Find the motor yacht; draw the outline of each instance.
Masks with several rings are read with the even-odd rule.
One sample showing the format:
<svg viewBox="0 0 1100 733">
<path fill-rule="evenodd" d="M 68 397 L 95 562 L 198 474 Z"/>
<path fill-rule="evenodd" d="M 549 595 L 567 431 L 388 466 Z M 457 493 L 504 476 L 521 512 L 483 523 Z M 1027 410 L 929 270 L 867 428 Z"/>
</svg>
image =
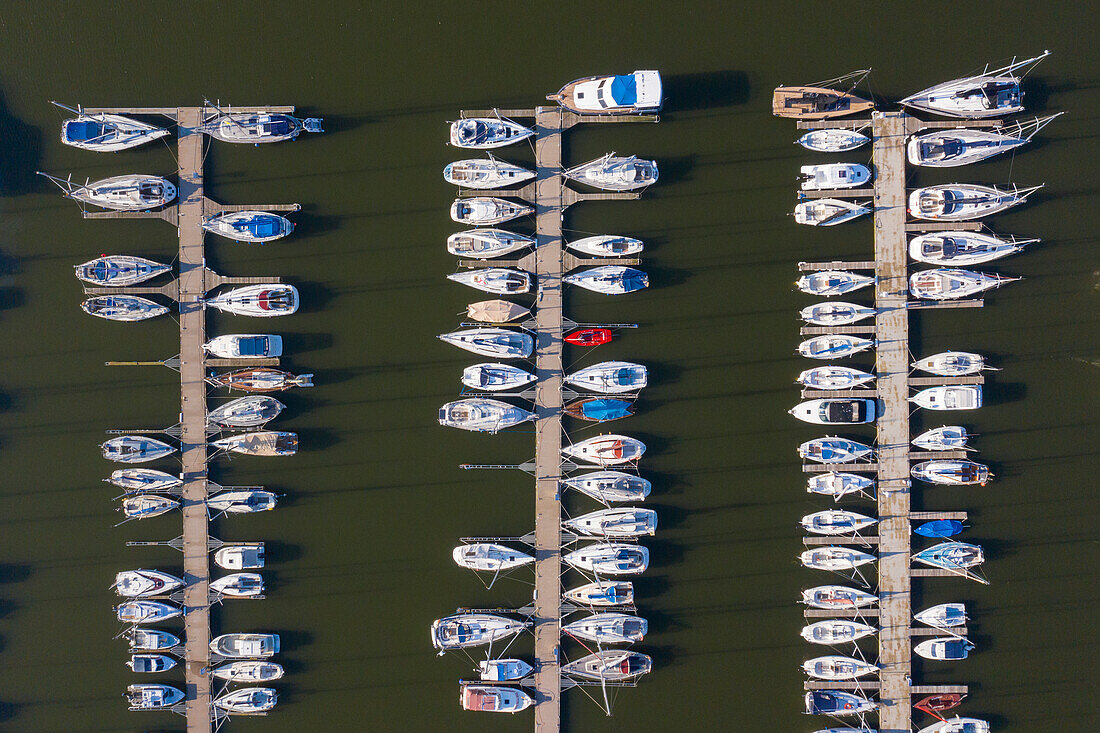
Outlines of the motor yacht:
<svg viewBox="0 0 1100 733">
<path fill-rule="evenodd" d="M 982 389 L 980 385 L 946 385 L 930 387 L 922 390 L 909 398 L 911 402 L 925 409 L 934 410 L 968 410 L 977 409 L 982 406 Z"/>
<path fill-rule="evenodd" d="M 923 641 L 914 647 L 914 653 L 923 658 L 933 660 L 957 660 L 966 659 L 970 651 L 974 649 L 975 645 L 967 639 L 955 637 L 939 637 Z"/>
<path fill-rule="evenodd" d="M 224 546 L 215 552 L 214 557 L 215 564 L 224 569 L 231 570 L 240 570 L 259 569 L 264 567 L 265 561 L 264 542 L 256 543 L 235 543 Z"/>
<path fill-rule="evenodd" d="M 831 398 L 804 401 L 788 411 L 791 415 L 805 422 L 820 424 L 860 424 L 874 422 L 877 417 L 877 401 L 870 399 Z"/>
<path fill-rule="evenodd" d="M 134 673 L 157 673 L 167 671 L 176 666 L 177 662 L 174 658 L 163 654 L 149 653 L 137 653 L 131 655 L 130 660 L 126 664 Z"/>
<path fill-rule="evenodd" d="M 183 692 L 172 686 L 161 684 L 132 684 L 127 687 L 126 697 L 130 711 L 147 710 L 153 710 L 170 708 L 183 700 L 185 696 Z"/>
<path fill-rule="evenodd" d="M 513 681 L 525 678 L 534 671 L 533 667 L 523 660 L 514 658 L 502 659 L 481 660 L 478 664 L 480 675 L 480 679 L 484 681 Z"/>
<path fill-rule="evenodd" d="M 853 188 L 868 182 L 871 178 L 871 172 L 865 165 L 854 163 L 832 163 L 825 164 L 801 166 L 801 190 L 824 190 Z"/>
<path fill-rule="evenodd" d="M 461 686 L 460 704 L 464 710 L 484 712 L 513 713 L 519 712 L 534 704 L 534 699 L 525 691 L 517 687 L 467 684 Z"/>
<path fill-rule="evenodd" d="M 262 633 L 230 633 L 221 635 L 210 641 L 209 646 L 210 651 L 228 659 L 267 659 L 280 652 L 280 638 L 278 634 Z"/>
<path fill-rule="evenodd" d="M 241 358 L 270 358 L 282 356 L 283 350 L 282 338 L 278 335 L 262 334 L 233 334 L 215 337 L 204 345 L 204 349 L 213 356 L 220 358 L 234 359 Z"/>
<path fill-rule="evenodd" d="M 147 629 L 134 627 L 125 632 L 124 636 L 128 639 L 130 650 L 136 652 L 155 652 L 168 650 L 181 645 L 181 639 L 177 636 L 166 631 L 155 629 Z"/>
<path fill-rule="evenodd" d="M 585 77 L 569 82 L 555 94 L 547 95 L 548 100 L 557 102 L 564 108 L 578 115 L 603 115 L 641 113 L 654 113 L 660 110 L 663 103 L 662 80 L 657 70 L 637 70 L 630 74 Z"/>
</svg>

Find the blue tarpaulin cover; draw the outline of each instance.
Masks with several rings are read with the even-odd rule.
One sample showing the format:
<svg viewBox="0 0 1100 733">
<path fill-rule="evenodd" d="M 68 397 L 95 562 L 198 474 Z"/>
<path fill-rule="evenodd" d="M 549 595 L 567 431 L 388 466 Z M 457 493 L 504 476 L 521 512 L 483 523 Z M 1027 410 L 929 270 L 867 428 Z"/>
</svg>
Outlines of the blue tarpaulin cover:
<svg viewBox="0 0 1100 733">
<path fill-rule="evenodd" d="M 614 77 L 611 86 L 611 94 L 616 104 L 621 105 L 634 105 L 637 101 L 636 81 L 634 75 L 620 75 Z"/>
<path fill-rule="evenodd" d="M 236 226 L 240 230 L 244 230 L 256 237 L 269 237 L 278 234 L 281 230 L 281 223 L 278 217 L 272 216 L 257 216 L 240 223 Z"/>
<path fill-rule="evenodd" d="M 255 356 L 264 356 L 266 351 L 267 342 L 267 338 L 263 336 L 244 338 L 239 341 L 239 350 L 242 357 Z"/>
<path fill-rule="evenodd" d="M 962 532 L 964 527 L 962 523 L 956 520 L 934 520 L 921 525 L 914 530 L 915 533 L 926 537 L 950 537 Z"/>
<path fill-rule="evenodd" d="M 598 399 L 585 402 L 582 406 L 582 413 L 590 419 L 602 421 L 615 419 L 627 416 L 629 414 L 629 402 L 623 400 L 611 399 Z"/>
<path fill-rule="evenodd" d="M 66 128 L 66 136 L 68 140 L 75 142 L 82 142 L 94 139 L 101 136 L 103 127 L 98 122 L 92 121 L 72 121 L 67 123 Z"/>
</svg>

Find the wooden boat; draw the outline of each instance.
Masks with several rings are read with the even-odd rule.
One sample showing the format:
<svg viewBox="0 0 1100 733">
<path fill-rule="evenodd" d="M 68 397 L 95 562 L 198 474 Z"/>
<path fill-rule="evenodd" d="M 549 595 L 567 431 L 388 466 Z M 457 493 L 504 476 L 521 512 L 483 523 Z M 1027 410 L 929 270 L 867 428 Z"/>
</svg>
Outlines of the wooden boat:
<svg viewBox="0 0 1100 733">
<path fill-rule="evenodd" d="M 202 229 L 235 241 L 255 243 L 263 243 L 287 236 L 293 231 L 295 225 L 287 218 L 271 212 L 255 210 L 227 212 L 205 218 L 202 223 Z"/>
<path fill-rule="evenodd" d="M 177 195 L 177 188 L 165 178 L 150 175 L 134 174 L 117 176 L 75 186 L 69 179 L 62 179 L 40 172 L 43 176 L 48 178 L 61 188 L 66 197 L 88 204 L 107 209 L 123 211 L 138 211 L 154 209 L 170 203 Z"/>
<path fill-rule="evenodd" d="M 503 300 L 489 300 L 468 304 L 467 309 L 467 316 L 474 320 L 485 323 L 508 323 L 530 315 L 530 310 L 518 304 Z"/>
<path fill-rule="evenodd" d="M 913 704 L 914 708 L 938 717 L 939 713 L 955 708 L 961 703 L 965 696 L 964 694 L 956 693 L 941 693 L 922 698 Z"/>
<path fill-rule="evenodd" d="M 535 172 L 501 161 L 489 156 L 489 158 L 460 160 L 447 165 L 443 173 L 444 179 L 450 184 L 473 189 L 493 189 L 523 183 L 535 177 Z"/>
<path fill-rule="evenodd" d="M 525 691 L 517 687 L 468 684 L 464 684 L 461 689 L 460 704 L 464 710 L 484 712 L 513 713 L 519 712 L 534 704 L 534 699 Z"/>
<path fill-rule="evenodd" d="M 900 104 L 921 110 L 950 117 L 973 118 L 987 118 L 1016 113 L 1023 110 L 1020 78 L 1015 75 L 1016 70 L 1036 64 L 1052 52 L 1046 51 L 1041 55 L 1010 64 L 995 70 L 942 83 L 913 94 L 901 100 Z"/>
<path fill-rule="evenodd" d="M 285 456 L 294 455 L 298 448 L 298 437 L 296 433 L 276 431 L 253 431 L 234 435 L 214 441 L 209 445 L 217 449 L 244 455 L 263 456 Z"/>
<path fill-rule="evenodd" d="M 457 198 L 450 207 L 450 216 L 453 221 L 473 226 L 494 225 L 534 213 L 534 207 L 528 205 L 515 203 L 502 198 L 492 197 Z"/>
<path fill-rule="evenodd" d="M 843 92 L 821 86 L 781 86 L 774 89 L 772 105 L 773 114 L 780 117 L 809 120 L 846 116 L 872 110 L 874 103 L 849 92 Z"/>
<path fill-rule="evenodd" d="M 613 335 L 612 330 L 607 328 L 583 328 L 571 332 L 565 336 L 563 340 L 570 345 L 591 347 L 605 344 L 611 342 Z"/>
<path fill-rule="evenodd" d="M 80 105 L 75 109 L 51 100 L 55 106 L 75 114 L 74 118 L 65 119 L 61 126 L 60 140 L 63 144 L 94 152 L 116 152 L 133 148 L 169 135 L 168 130 L 121 115 L 105 113 L 86 113 Z"/>
<path fill-rule="evenodd" d="M 109 320 L 127 322 L 139 321 L 160 316 L 168 313 L 168 308 L 152 301 L 138 296 L 126 295 L 107 295 L 89 298 L 81 303 L 81 308 L 88 314 Z"/>
<path fill-rule="evenodd" d="M 603 115 L 658 112 L 663 104 L 663 89 L 660 74 L 655 70 L 636 70 L 632 74 L 624 75 L 590 76 L 574 80 L 565 85 L 555 94 L 547 95 L 548 100 L 557 102 L 567 110 L 580 115 Z"/>
<path fill-rule="evenodd" d="M 257 368 L 245 369 L 220 375 L 209 377 L 208 381 L 214 385 L 247 392 L 262 393 L 280 391 L 284 391 L 292 387 L 314 387 L 312 380 L 314 374 L 304 374 L 296 376 L 289 373 L 266 367 Z"/>
<path fill-rule="evenodd" d="M 102 286 L 119 287 L 133 285 L 144 282 L 170 270 L 170 266 L 140 257 L 124 255 L 105 255 L 74 267 L 76 277 L 82 281 Z"/>
<path fill-rule="evenodd" d="M 802 135 L 796 142 L 811 151 L 828 153 L 845 152 L 856 149 L 870 142 L 870 138 L 855 131 L 836 128 L 813 130 Z"/>
<path fill-rule="evenodd" d="M 449 125 L 449 143 L 453 146 L 469 149 L 492 149 L 510 145 L 533 136 L 534 130 L 504 118 L 473 117 L 456 120 Z"/>
<path fill-rule="evenodd" d="M 500 229 L 475 229 L 450 235 L 447 240 L 447 249 L 451 254 L 482 259 L 496 258 L 535 244 L 535 238 Z"/>
<path fill-rule="evenodd" d="M 600 397 L 587 397 L 573 402 L 564 406 L 563 410 L 565 414 L 576 419 L 597 422 L 603 422 L 628 417 L 634 414 L 630 408 L 631 402 L 624 400 Z"/>
</svg>

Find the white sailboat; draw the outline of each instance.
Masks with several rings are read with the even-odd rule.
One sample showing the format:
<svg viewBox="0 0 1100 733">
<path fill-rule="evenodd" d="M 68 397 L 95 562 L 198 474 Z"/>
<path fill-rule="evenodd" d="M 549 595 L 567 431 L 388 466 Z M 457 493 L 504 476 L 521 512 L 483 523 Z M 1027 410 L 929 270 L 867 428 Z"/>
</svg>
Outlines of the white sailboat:
<svg viewBox="0 0 1100 733">
<path fill-rule="evenodd" d="M 249 687 L 235 690 L 224 694 L 211 701 L 214 707 L 225 711 L 230 714 L 235 713 L 253 714 L 265 712 L 273 708 L 277 702 L 277 691 L 272 688 L 259 688 Z"/>
<path fill-rule="evenodd" d="M 594 471 L 563 479 L 562 483 L 603 503 L 641 501 L 648 496 L 652 488 L 651 482 L 639 476 L 616 471 Z"/>
<path fill-rule="evenodd" d="M 253 427 L 262 425 L 278 416 L 286 406 L 271 396 L 251 395 L 232 400 L 210 411 L 207 416 L 208 422 L 229 427 Z"/>
<path fill-rule="evenodd" d="M 487 327 L 480 327 L 443 334 L 438 337 L 445 342 L 479 355 L 500 358 L 525 358 L 530 356 L 534 348 L 534 339 L 530 334 L 506 329 Z"/>
<path fill-rule="evenodd" d="M 272 317 L 293 314 L 299 309 L 299 294 L 296 288 L 290 285 L 278 283 L 265 283 L 235 288 L 205 300 L 205 305 L 213 307 L 224 312 L 238 315 L 256 317 Z"/>
<path fill-rule="evenodd" d="M 139 495 L 123 498 L 121 509 L 126 519 L 144 519 L 162 515 L 179 507 L 181 503 L 177 500 L 157 495 Z"/>
<path fill-rule="evenodd" d="M 461 380 L 462 384 L 473 389 L 478 389 L 488 391 L 502 391 L 522 388 L 536 379 L 535 375 L 517 367 L 501 363 L 481 363 L 465 368 Z"/>
<path fill-rule="evenodd" d="M 877 519 L 850 511 L 833 509 L 813 513 L 804 516 L 800 523 L 805 530 L 814 534 L 825 535 L 840 535 L 857 533 L 861 530 L 877 523 Z"/>
<path fill-rule="evenodd" d="M 116 152 L 130 149 L 169 135 L 168 130 L 123 115 L 104 113 L 87 113 L 79 106 L 75 109 L 51 100 L 55 106 L 77 115 L 62 121 L 60 139 L 63 144 L 94 152 Z"/>
<path fill-rule="evenodd" d="M 850 462 L 858 460 L 871 454 L 873 450 L 870 446 L 848 439 L 829 436 L 808 441 L 800 445 L 798 449 L 798 455 L 804 459 L 826 464 Z"/>
<path fill-rule="evenodd" d="M 447 240 L 447 249 L 451 254 L 479 259 L 492 259 L 531 246 L 535 243 L 535 238 L 500 229 L 486 228 L 484 229 L 474 229 L 450 235 Z"/>
<path fill-rule="evenodd" d="M 628 644 L 637 642 L 643 639 L 648 629 L 648 623 L 646 619 L 629 614 L 613 612 L 605 612 L 591 615 L 564 625 L 561 630 L 564 634 L 602 644 Z"/>
<path fill-rule="evenodd" d="M 183 483 L 180 477 L 157 470 L 141 468 L 128 468 L 114 471 L 107 481 L 128 491 L 148 491 L 153 492 L 173 490 Z"/>
<path fill-rule="evenodd" d="M 217 493 L 206 500 L 208 509 L 218 513 L 239 514 L 273 510 L 277 502 L 277 496 L 271 492 L 259 489 L 236 489 Z"/>
<path fill-rule="evenodd" d="M 141 463 L 156 460 L 172 454 L 176 448 L 162 441 L 142 435 L 129 435 L 112 438 L 101 445 L 102 456 L 108 460 L 125 463 Z"/>
<path fill-rule="evenodd" d="M 117 572 L 113 587 L 118 595 L 133 598 L 146 598 L 156 596 L 166 595 L 183 586 L 185 582 L 180 578 L 157 570 L 145 569 Z"/>
<path fill-rule="evenodd" d="M 519 124 L 509 119 L 498 117 L 474 117 L 457 120 L 450 124 L 449 133 L 449 142 L 452 146 L 468 149 L 493 149 L 513 144 L 534 135 L 534 130 Z"/>
<path fill-rule="evenodd" d="M 440 408 L 438 417 L 440 425 L 478 432 L 495 433 L 503 429 L 534 419 L 536 414 L 499 400 L 484 398 L 467 398 L 445 404 Z"/>
<path fill-rule="evenodd" d="M 829 655 L 808 660 L 802 664 L 803 671 L 812 678 L 828 680 L 850 680 L 877 673 L 879 668 L 862 660 L 850 657 L 835 655 Z"/>
<path fill-rule="evenodd" d="M 875 375 L 859 370 L 847 367 L 828 365 L 805 370 L 799 374 L 796 382 L 808 388 L 822 390 L 845 390 L 860 386 L 874 380 Z"/>
<path fill-rule="evenodd" d="M 266 682 L 281 679 L 285 672 L 282 666 L 274 662 L 256 661 L 233 661 L 214 668 L 209 672 L 213 677 L 222 680 L 239 683 Z"/>
<path fill-rule="evenodd" d="M 565 383 L 603 394 L 621 394 L 640 390 L 647 385 L 648 374 L 645 365 L 620 361 L 606 361 L 580 370 L 564 377 Z"/>
<path fill-rule="evenodd" d="M 911 137 L 907 144 L 907 156 L 910 164 L 931 167 L 955 167 L 981 161 L 1015 149 L 1027 143 L 1044 126 L 1063 113 L 1057 113 L 1026 123 L 1017 120 L 1013 125 L 1000 128 L 994 131 L 965 128 L 935 131 Z"/>
<path fill-rule="evenodd" d="M 610 542 L 604 542 L 585 546 L 564 555 L 562 559 L 565 563 L 575 568 L 588 571 L 600 576 L 610 576 L 633 575 L 642 573 L 647 569 L 649 562 L 649 550 L 641 545 Z"/>
<path fill-rule="evenodd" d="M 294 225 L 289 219 L 274 213 L 256 210 L 226 212 L 207 217 L 202 221 L 202 228 L 207 231 L 235 241 L 254 243 L 263 243 L 287 236 L 293 231 Z"/>
<path fill-rule="evenodd" d="M 449 164 L 444 168 L 443 176 L 445 181 L 454 185 L 479 190 L 500 188 L 523 183 L 535 177 L 535 172 L 524 168 L 501 161 L 490 156 L 483 159 L 469 159 L 457 161 Z"/>
<path fill-rule="evenodd" d="M 563 592 L 564 599 L 582 606 L 605 607 L 626 605 L 632 603 L 634 599 L 633 584 L 629 581 L 619 581 L 601 580 L 567 590 Z"/>
<path fill-rule="evenodd" d="M 876 315 L 877 309 L 847 302 L 837 301 L 828 301 L 814 304 L 801 309 L 800 316 L 805 322 L 815 325 L 830 326 L 836 326 L 849 325 Z"/>
<path fill-rule="evenodd" d="M 830 619 L 806 625 L 799 634 L 806 640 L 812 644 L 831 645 L 852 642 L 877 633 L 877 629 L 869 625 L 845 619 Z"/>
<path fill-rule="evenodd" d="M 607 434 L 593 437 L 581 442 L 572 444 L 562 449 L 562 453 L 567 456 L 585 462 L 602 466 L 617 465 L 639 461 L 646 449 L 645 444 L 638 440 L 627 436 L 615 434 Z"/>
<path fill-rule="evenodd" d="M 436 620 L 431 627 L 431 637 L 433 645 L 441 654 L 449 650 L 460 649 L 489 644 L 495 641 L 519 634 L 531 625 L 531 621 L 522 621 L 493 614 L 470 612 L 457 614 Z"/>
<path fill-rule="evenodd" d="M 935 354 L 912 363 L 912 367 L 939 376 L 962 376 L 976 374 L 985 369 L 990 369 L 982 355 L 975 353 L 949 350 Z"/>
<path fill-rule="evenodd" d="M 645 535 L 654 535 L 657 527 L 657 514 L 654 510 L 631 507 L 600 510 L 562 521 L 562 528 L 584 535 L 617 538 L 633 538 Z"/>
<path fill-rule="evenodd" d="M 849 548 L 836 546 L 807 549 L 800 554 L 799 559 L 802 565 L 807 568 L 832 571 L 839 571 L 852 570 L 860 566 L 877 561 L 877 557 L 871 554 Z"/>
<path fill-rule="evenodd" d="M 121 175 L 79 185 L 74 185 L 70 179 L 62 179 L 40 172 L 38 173 L 48 178 L 61 188 L 67 198 L 106 209 L 122 211 L 140 211 L 154 209 L 165 205 L 174 200 L 177 194 L 177 188 L 166 179 L 158 176 L 138 174 Z"/>
<path fill-rule="evenodd" d="M 811 151 L 828 153 L 845 152 L 856 149 L 870 142 L 870 138 L 855 131 L 836 128 L 809 131 L 803 134 L 796 142 Z"/>
<path fill-rule="evenodd" d="M 160 316 L 168 313 L 168 308 L 150 300 L 138 296 L 124 295 L 107 295 L 89 298 L 81 303 L 81 308 L 88 314 L 108 320 L 127 322 L 139 321 Z"/>
<path fill-rule="evenodd" d="M 240 572 L 221 577 L 209 583 L 209 587 L 212 592 L 231 597 L 252 597 L 261 595 L 264 590 L 264 583 L 261 574 Z"/>
<path fill-rule="evenodd" d="M 105 255 L 74 267 L 76 278 L 95 285 L 114 287 L 124 287 L 144 282 L 170 270 L 169 266 L 141 257 L 125 255 Z"/>
<path fill-rule="evenodd" d="M 993 477 L 987 466 L 968 460 L 932 460 L 915 464 L 911 469 L 911 475 L 915 478 L 930 483 L 944 485 L 967 485 L 978 484 L 983 486 Z"/>
<path fill-rule="evenodd" d="M 1044 184 L 1022 189 L 1015 187 L 1010 191 L 994 187 L 968 183 L 954 183 L 917 188 L 910 193 L 908 200 L 908 213 L 918 219 L 938 221 L 967 221 L 991 215 L 1023 203 L 1033 193 L 1042 188 Z"/>
<path fill-rule="evenodd" d="M 1012 237 L 1006 240 L 983 232 L 948 231 L 922 234 L 911 239 L 909 243 L 909 254 L 916 261 L 929 264 L 951 266 L 957 265 L 964 266 L 985 263 L 1005 257 L 1020 251 L 1028 244 L 1041 241 L 1037 238 L 1019 239 Z"/>
<path fill-rule="evenodd" d="M 973 118 L 987 118 L 1016 113 L 1023 110 L 1023 94 L 1020 90 L 1021 78 L 1015 75 L 1016 70 L 1035 65 L 1052 52 L 1046 51 L 1041 55 L 1010 64 L 1001 68 L 975 75 L 952 80 L 928 88 L 900 100 L 902 105 L 950 117 Z"/>
<path fill-rule="evenodd" d="M 534 213 L 534 207 L 524 204 L 520 204 L 497 197 L 472 197 L 455 199 L 450 208 L 450 216 L 453 221 L 474 226 L 486 226 L 498 224 Z"/>
<path fill-rule="evenodd" d="M 796 223 L 813 226 L 831 226 L 852 220 L 869 213 L 873 210 L 868 202 L 858 202 L 827 198 L 800 202 L 795 206 L 794 215 Z"/>
<path fill-rule="evenodd" d="M 964 603 L 945 603 L 933 606 L 915 614 L 914 619 L 919 622 L 937 628 L 946 629 L 964 625 L 968 619 Z"/>
<path fill-rule="evenodd" d="M 874 277 L 838 270 L 823 270 L 804 275 L 796 283 L 797 288 L 805 293 L 822 296 L 829 296 L 840 295 L 870 286 L 876 282 Z"/>
<path fill-rule="evenodd" d="M 646 288 L 649 284 L 648 277 L 645 272 L 634 268 L 615 265 L 606 265 L 580 271 L 563 277 L 563 281 L 595 292 L 610 295 L 625 294 Z"/>
<path fill-rule="evenodd" d="M 974 718 L 957 716 L 951 719 L 940 721 L 921 729 L 918 733 L 991 733 L 991 727 L 989 723 L 983 720 Z"/>
<path fill-rule="evenodd" d="M 809 358 L 826 360 L 847 357 L 875 346 L 874 340 L 843 334 L 825 334 L 808 339 L 800 343 L 798 347 L 798 353 L 803 356 Z"/>
<path fill-rule="evenodd" d="M 834 585 L 825 585 L 807 589 L 802 591 L 802 603 L 814 608 L 825 609 L 849 609 L 866 607 L 874 605 L 878 602 L 878 596 L 867 592 L 846 586 Z"/>
<path fill-rule="evenodd" d="M 858 493 L 865 493 L 874 487 L 874 481 L 871 477 L 859 474 L 832 471 L 816 474 L 807 479 L 807 489 L 809 493 L 819 494 L 832 497 L 837 502 L 846 495 Z"/>
<path fill-rule="evenodd" d="M 487 292 L 497 294 L 521 294 L 529 291 L 532 283 L 531 275 L 525 271 L 509 268 L 490 267 L 449 274 L 447 279 Z"/>
<path fill-rule="evenodd" d="M 970 436 L 964 426 L 941 426 L 924 432 L 911 441 L 913 445 L 931 451 L 966 450 L 968 440 Z"/>
<path fill-rule="evenodd" d="M 999 287 L 1004 284 L 1014 282 L 1022 278 L 1004 276 L 960 269 L 932 269 L 913 273 L 910 277 L 910 292 L 914 297 L 932 300 L 945 300 L 962 298 L 979 294 L 987 290 Z"/>
<path fill-rule="evenodd" d="M 644 248 L 644 243 L 640 240 L 624 236 L 610 235 L 598 235 L 567 242 L 565 247 L 593 257 L 615 257 L 632 255 L 640 253 Z"/>
<path fill-rule="evenodd" d="M 629 191 L 647 187 L 658 180 L 658 167 L 656 161 L 640 159 L 635 156 L 617 156 L 612 152 L 601 157 L 566 170 L 562 173 L 566 178 L 598 189 L 614 191 Z"/>
</svg>

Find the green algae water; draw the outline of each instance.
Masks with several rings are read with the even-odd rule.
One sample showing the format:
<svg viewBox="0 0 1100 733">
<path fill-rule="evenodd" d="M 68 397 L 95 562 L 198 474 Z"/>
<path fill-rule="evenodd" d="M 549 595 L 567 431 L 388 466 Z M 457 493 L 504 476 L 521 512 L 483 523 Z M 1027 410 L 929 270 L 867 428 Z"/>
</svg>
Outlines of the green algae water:
<svg viewBox="0 0 1100 733">
<path fill-rule="evenodd" d="M 868 220 L 818 232 L 792 222 L 798 166 L 816 158 L 794 145 L 795 125 L 770 116 L 770 89 L 873 67 L 868 90 L 890 100 L 1016 54 L 1055 51 L 1028 79 L 1026 102 L 1036 112 L 1070 111 L 1014 156 L 951 171 L 913 172 L 911 185 L 963 181 L 1048 185 L 1027 204 L 991 221 L 994 231 L 1044 240 L 986 269 L 1025 278 L 992 294 L 983 310 L 927 311 L 913 318 L 913 349 L 923 355 L 950 348 L 981 352 L 1004 370 L 988 376 L 985 408 L 962 418 L 998 477 L 986 487 L 920 489 L 914 509 L 967 509 L 971 528 L 962 538 L 986 547 L 989 588 L 948 578 L 917 581 L 914 607 L 965 600 L 977 649 L 965 663 L 916 662 L 916 682 L 972 686 L 962 712 L 990 719 L 996 731 L 1095 731 L 1100 725 L 1095 701 L 1097 513 L 1095 497 L 1097 386 L 1096 144 L 1100 102 L 1095 19 L 1085 4 L 973 6 L 883 2 L 856 13 L 802 3 L 643 3 L 620 6 L 574 3 L 466 8 L 440 3 L 361 6 L 355 3 L 7 4 L 0 14 L 0 329 L 0 548 L 0 729 L 14 731 L 181 731 L 184 719 L 165 713 L 127 713 L 121 692 L 134 680 L 111 608 L 113 574 L 128 567 L 181 568 L 180 554 L 167 547 L 126 548 L 126 540 L 168 540 L 179 534 L 178 516 L 122 525 L 98 448 L 109 428 L 164 428 L 178 421 L 178 374 L 162 367 L 103 367 L 107 360 L 159 360 L 177 353 L 177 328 L 168 318 L 132 325 L 85 317 L 71 266 L 103 253 L 130 253 L 170 262 L 176 233 L 161 221 L 88 221 L 34 170 L 96 179 L 128 172 L 174 175 L 172 151 L 160 142 L 115 156 L 64 148 L 56 139 L 62 115 L 47 100 L 96 105 L 292 104 L 325 120 L 326 134 L 261 148 L 210 145 L 206 195 L 226 203 L 301 202 L 293 236 L 260 248 L 211 239 L 208 264 L 223 275 L 278 275 L 299 286 L 304 307 L 294 316 L 263 323 L 212 313 L 210 334 L 271 330 L 285 336 L 288 370 L 315 373 L 317 388 L 278 396 L 289 407 L 274 425 L 300 433 L 302 452 L 291 458 L 217 460 L 211 476 L 221 484 L 262 484 L 284 496 L 275 512 L 216 521 L 213 536 L 268 543 L 267 600 L 226 602 L 215 614 L 214 631 L 271 630 L 284 637 L 279 705 L 269 717 L 232 719 L 232 731 L 530 731 L 531 713 L 493 717 L 460 711 L 456 681 L 476 674 L 461 656 L 434 657 L 428 624 L 458 607 L 523 606 L 532 591 L 522 572 L 487 591 L 449 558 L 459 537 L 520 535 L 533 527 L 532 481 L 519 471 L 466 472 L 459 463 L 522 463 L 534 452 L 529 430 L 488 437 L 438 427 L 435 409 L 455 396 L 469 355 L 436 340 L 480 294 L 443 279 L 456 265 L 444 247 L 453 192 L 440 170 L 460 154 L 444 145 L 447 124 L 464 108 L 533 106 L 573 77 L 660 68 L 669 98 L 660 124 L 581 127 L 566 137 L 565 160 L 576 164 L 613 150 L 658 159 L 662 180 L 638 202 L 587 203 L 568 211 L 567 234 L 618 233 L 645 239 L 650 289 L 618 299 L 570 290 L 566 312 L 578 322 L 639 323 L 596 353 L 568 352 L 570 365 L 623 358 L 648 364 L 652 377 L 635 417 L 613 425 L 650 446 L 642 465 L 660 520 L 649 571 L 635 582 L 655 671 L 636 688 L 615 691 L 612 720 L 578 690 L 565 692 L 564 723 L 572 731 L 811 731 L 828 725 L 801 715 L 802 660 L 820 653 L 800 640 L 799 590 L 833 578 L 797 567 L 801 515 L 827 507 L 807 494 L 794 447 L 819 433 L 785 414 L 798 399 L 798 309 L 812 301 L 793 290 L 798 260 L 867 259 L 873 248 Z M 529 165 L 531 150 L 520 145 L 500 157 Z M 566 497 L 571 513 L 596 509 L 584 498 Z M 917 415 L 913 431 L 943 423 L 939 416 Z M 529 656 L 529 638 L 511 650 Z"/>
</svg>

